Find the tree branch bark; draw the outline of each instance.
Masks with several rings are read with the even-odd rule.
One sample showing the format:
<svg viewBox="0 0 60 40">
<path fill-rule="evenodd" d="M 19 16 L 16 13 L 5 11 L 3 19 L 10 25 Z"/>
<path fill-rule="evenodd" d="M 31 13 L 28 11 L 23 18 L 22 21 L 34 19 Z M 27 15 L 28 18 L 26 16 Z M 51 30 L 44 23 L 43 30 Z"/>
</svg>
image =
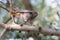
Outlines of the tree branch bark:
<svg viewBox="0 0 60 40">
<path fill-rule="evenodd" d="M 0 24 L 0 26 L 7 28 L 9 30 L 14 29 L 12 30 L 16 30 L 20 31 L 18 30 L 23 31 L 32 31 L 36 33 L 41 33 L 45 35 L 55 35 L 60 36 L 60 30 L 56 30 L 49 28 L 45 28 L 32 26 L 26 25 L 21 26 L 16 24 Z"/>
</svg>

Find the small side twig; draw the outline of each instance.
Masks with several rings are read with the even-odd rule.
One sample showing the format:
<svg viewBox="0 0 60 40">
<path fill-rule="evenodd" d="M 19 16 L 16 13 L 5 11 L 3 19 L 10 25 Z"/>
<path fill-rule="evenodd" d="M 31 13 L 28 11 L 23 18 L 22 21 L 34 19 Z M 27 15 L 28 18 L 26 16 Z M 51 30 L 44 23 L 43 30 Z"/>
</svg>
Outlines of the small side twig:
<svg viewBox="0 0 60 40">
<path fill-rule="evenodd" d="M 4 28 L 4 29 L 0 35 L 0 39 L 3 38 L 3 37 L 7 30 L 7 28 Z"/>
</svg>

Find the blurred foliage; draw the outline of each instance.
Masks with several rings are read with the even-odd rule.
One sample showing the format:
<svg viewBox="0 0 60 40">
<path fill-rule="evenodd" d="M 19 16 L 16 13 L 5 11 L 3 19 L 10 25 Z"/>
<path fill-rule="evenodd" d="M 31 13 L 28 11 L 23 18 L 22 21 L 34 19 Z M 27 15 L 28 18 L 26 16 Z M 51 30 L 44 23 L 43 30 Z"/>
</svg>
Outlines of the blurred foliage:
<svg viewBox="0 0 60 40">
<path fill-rule="evenodd" d="M 31 4 L 33 7 L 34 10 L 38 13 L 38 16 L 35 18 L 35 20 L 33 21 L 32 25 L 34 25 L 34 26 L 50 27 L 50 28 L 56 28 L 58 26 L 58 28 L 60 28 L 59 26 L 60 26 L 59 24 L 60 24 L 60 16 L 57 15 L 57 10 L 59 12 L 59 10 L 57 8 L 60 7 L 57 5 L 58 7 L 52 8 L 51 5 L 47 7 L 46 5 L 45 0 L 32 0 L 30 1 L 31 2 Z M 5 22 L 10 17 L 10 14 L 5 10 L 1 8 L 0 8 L 0 24 L 1 22 Z M 16 31 L 15 32 L 12 32 L 10 31 L 10 32 L 7 32 L 6 36 L 7 35 L 6 38 L 17 38 L 18 36 L 19 38 L 23 38 L 24 37 L 24 34 L 21 33 L 17 33 Z M 25 9 L 24 5 L 23 5 L 22 0 L 13 0 L 13 4 L 17 5 L 17 7 L 19 7 L 20 9 Z M 40 34 L 39 38 L 41 38 L 41 40 L 55 40 L 55 39 L 54 39 L 55 37 L 53 38 L 51 36 L 45 36 L 46 35 Z M 0 6 L 3 5 L 0 3 Z M 58 40 L 58 38 L 56 38 L 56 40 Z M 13 34 L 13 37 L 12 37 Z M 14 35 L 14 34 L 16 34 Z M 53 3 L 52 3 L 53 4 Z M 60 14 L 60 13 L 59 13 Z M 51 24 L 52 23 L 52 24 Z M 57 24 L 58 24 L 58 25 Z M 56 36 L 57 37 L 57 36 Z"/>
<path fill-rule="evenodd" d="M 17 0 L 19 1 L 13 0 L 13 4 L 16 5 L 17 5 L 17 7 L 21 8 L 19 9 L 24 9 L 24 4 L 23 6 L 22 0 Z"/>
</svg>

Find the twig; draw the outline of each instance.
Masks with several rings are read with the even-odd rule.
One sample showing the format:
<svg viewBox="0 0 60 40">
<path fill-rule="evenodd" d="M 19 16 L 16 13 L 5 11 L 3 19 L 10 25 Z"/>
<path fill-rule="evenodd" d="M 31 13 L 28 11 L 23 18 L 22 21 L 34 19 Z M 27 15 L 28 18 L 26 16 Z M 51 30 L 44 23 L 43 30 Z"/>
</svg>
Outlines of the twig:
<svg viewBox="0 0 60 40">
<path fill-rule="evenodd" d="M 9 18 L 4 22 L 5 24 L 9 22 L 12 18 L 11 17 Z"/>
<path fill-rule="evenodd" d="M 0 3 L 2 3 L 2 5 L 0 5 L 0 7 L 8 11 L 9 13 L 9 11 L 6 6 L 6 4 L 4 4 L 1 0 Z"/>
<path fill-rule="evenodd" d="M 4 28 L 4 29 L 0 35 L 0 39 L 2 39 L 7 30 L 7 28 Z"/>
<path fill-rule="evenodd" d="M 9 12 L 9 10 L 4 6 L 0 6 L 2 8 Z"/>
</svg>

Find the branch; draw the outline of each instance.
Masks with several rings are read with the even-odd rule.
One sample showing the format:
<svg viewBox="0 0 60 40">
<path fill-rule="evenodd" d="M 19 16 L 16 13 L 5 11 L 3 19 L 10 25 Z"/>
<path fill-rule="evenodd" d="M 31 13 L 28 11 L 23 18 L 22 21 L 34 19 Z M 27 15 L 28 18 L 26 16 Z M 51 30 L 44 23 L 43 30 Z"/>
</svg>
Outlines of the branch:
<svg viewBox="0 0 60 40">
<path fill-rule="evenodd" d="M 2 5 L 0 5 L 0 7 L 8 11 L 9 12 L 9 10 L 7 8 L 6 4 L 5 4 L 2 2 L 0 0 L 0 3 L 2 3 Z"/>
<path fill-rule="evenodd" d="M 6 7 L 5 5 L 1 6 L 0 7 L 8 11 L 9 13 L 9 11 Z M 11 16 L 10 18 L 5 21 L 7 22 L 4 22 L 5 24 L 9 21 L 11 20 Z"/>
<path fill-rule="evenodd" d="M 5 5 L 1 0 L 0 3 L 3 3 L 1 4 Z"/>
<path fill-rule="evenodd" d="M 9 12 L 9 10 L 3 5 L 4 6 L 0 6 L 2 8 Z"/>
<path fill-rule="evenodd" d="M 12 18 L 11 17 L 7 19 L 4 23 L 7 24 Z"/>
<path fill-rule="evenodd" d="M 21 26 L 16 24 L 0 24 L 0 26 L 2 26 L 8 29 L 9 30 L 13 29 L 14 30 L 27 31 L 32 31 L 36 33 L 40 33 L 39 32 L 46 35 L 55 35 L 60 36 L 60 30 L 54 30 L 50 28 L 46 28 L 38 27 L 40 28 L 33 26 L 25 25 Z"/>
<path fill-rule="evenodd" d="M 9 12 L 9 10 L 7 8 L 6 4 L 4 4 L 1 0 L 0 3 L 3 5 L 0 5 L 0 7 L 4 9 Z M 0 40 L 2 38 L 3 40 L 3 37 L 7 30 L 7 28 L 4 28 L 4 29 L 0 35 Z M 5 24 L 8 23 L 9 20 L 10 22 L 11 18 L 11 16 L 5 23 L 4 21 Z"/>
<path fill-rule="evenodd" d="M 9 12 L 9 10 L 7 8 L 6 4 L 4 4 L 1 0 L 0 3 L 3 5 L 0 5 L 0 7 L 4 9 Z M 11 16 L 10 18 L 5 21 L 7 22 L 4 22 L 5 24 L 9 22 L 11 20 Z"/>
</svg>

